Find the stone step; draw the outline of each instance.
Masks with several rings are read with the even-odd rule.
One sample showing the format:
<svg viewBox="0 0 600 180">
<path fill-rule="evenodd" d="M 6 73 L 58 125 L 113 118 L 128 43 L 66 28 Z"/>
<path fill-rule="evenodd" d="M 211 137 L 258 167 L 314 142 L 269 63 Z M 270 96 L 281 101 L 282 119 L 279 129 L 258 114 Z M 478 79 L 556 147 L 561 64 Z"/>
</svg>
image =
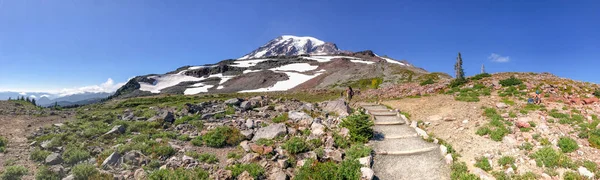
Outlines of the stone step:
<svg viewBox="0 0 600 180">
<path fill-rule="evenodd" d="M 412 128 L 406 125 L 378 125 L 374 126 L 375 139 L 381 139 L 379 140 L 386 139 L 407 138 L 418 137 L 418 135 L 416 131 Z"/>
<path fill-rule="evenodd" d="M 402 156 L 392 155 L 379 155 L 377 153 L 374 157 L 373 169 L 375 173 L 376 179 L 383 180 L 450 180 L 450 168 L 445 163 L 438 150 L 422 153 Z"/>
<path fill-rule="evenodd" d="M 397 116 L 398 114 L 397 112 L 389 111 L 369 111 L 369 114 L 376 116 Z"/>
<path fill-rule="evenodd" d="M 391 110 L 386 107 L 387 106 L 382 106 L 378 105 L 376 106 L 362 106 L 365 110 L 372 111 L 388 111 Z"/>
<path fill-rule="evenodd" d="M 375 116 L 374 124 L 377 125 L 399 125 L 407 123 L 399 117 L 395 116 Z"/>
<path fill-rule="evenodd" d="M 431 151 L 435 151 L 439 153 L 439 145 L 438 145 L 424 141 L 421 137 L 411 137 L 413 138 L 408 138 L 386 139 L 378 141 L 374 140 L 370 143 L 374 150 L 376 154 L 393 155 L 410 155 L 423 153 Z"/>
</svg>

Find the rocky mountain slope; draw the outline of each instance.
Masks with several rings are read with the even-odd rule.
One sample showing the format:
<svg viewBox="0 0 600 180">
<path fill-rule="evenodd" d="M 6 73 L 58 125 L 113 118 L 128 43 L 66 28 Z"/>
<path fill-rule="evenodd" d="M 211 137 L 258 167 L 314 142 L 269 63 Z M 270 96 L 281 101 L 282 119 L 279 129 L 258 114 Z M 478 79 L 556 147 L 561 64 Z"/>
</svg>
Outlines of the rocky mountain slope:
<svg viewBox="0 0 600 180">
<path fill-rule="evenodd" d="M 200 66 L 185 66 L 165 74 L 154 74 L 136 77 L 132 79 L 115 93 L 114 97 L 132 97 L 157 94 L 185 94 L 250 92 L 260 92 L 334 88 L 349 85 L 359 85 L 371 84 L 372 79 L 376 79 L 379 84 L 392 84 L 429 74 L 428 72 L 405 61 L 400 61 L 384 56 L 379 56 L 371 51 L 351 52 L 342 53 L 333 44 L 324 42 L 315 38 L 307 37 L 283 36 L 273 40 L 249 54 L 239 59 L 231 59 L 212 64 Z M 438 78 L 449 78 L 447 75 L 439 74 Z"/>
</svg>

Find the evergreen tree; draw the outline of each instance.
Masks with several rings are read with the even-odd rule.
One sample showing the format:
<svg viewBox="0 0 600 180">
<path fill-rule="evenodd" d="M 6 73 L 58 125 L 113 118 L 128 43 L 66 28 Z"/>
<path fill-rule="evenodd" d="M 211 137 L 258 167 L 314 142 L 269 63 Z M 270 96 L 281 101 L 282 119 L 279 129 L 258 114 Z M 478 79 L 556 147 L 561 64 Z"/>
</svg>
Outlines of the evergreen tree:
<svg viewBox="0 0 600 180">
<path fill-rule="evenodd" d="M 9 101 L 13 99 L 11 98 L 10 96 L 8 99 Z"/>
<path fill-rule="evenodd" d="M 483 63 L 481 69 L 481 74 L 487 73 L 485 71 L 485 67 Z"/>
<path fill-rule="evenodd" d="M 462 67 L 462 60 L 460 52 L 458 54 L 457 60 L 455 66 L 455 73 L 456 79 L 460 80 L 464 80 L 465 79 L 464 75 L 464 71 Z"/>
<path fill-rule="evenodd" d="M 29 97 L 26 97 L 26 101 L 28 102 L 32 102 L 31 101 Z"/>
<path fill-rule="evenodd" d="M 55 109 L 59 108 L 58 107 L 57 101 L 56 103 L 55 101 L 54 108 Z"/>
<path fill-rule="evenodd" d="M 31 101 L 31 103 L 35 106 L 37 106 L 35 99 L 32 98 Z"/>
</svg>

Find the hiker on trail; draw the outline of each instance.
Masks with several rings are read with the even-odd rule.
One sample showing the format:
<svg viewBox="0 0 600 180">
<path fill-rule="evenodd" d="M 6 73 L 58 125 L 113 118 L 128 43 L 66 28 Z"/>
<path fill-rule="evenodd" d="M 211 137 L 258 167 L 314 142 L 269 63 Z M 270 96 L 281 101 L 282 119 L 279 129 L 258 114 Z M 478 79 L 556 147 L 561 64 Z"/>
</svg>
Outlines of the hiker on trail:
<svg viewBox="0 0 600 180">
<path fill-rule="evenodd" d="M 347 89 L 346 88 L 346 92 L 347 100 L 350 101 L 351 101 L 352 97 L 354 94 L 354 93 L 351 87 L 349 85 Z"/>
<path fill-rule="evenodd" d="M 536 94 L 534 99 L 534 103 L 536 104 L 540 104 L 541 102 L 541 98 L 540 94 L 541 94 L 540 90 L 536 90 Z"/>
</svg>

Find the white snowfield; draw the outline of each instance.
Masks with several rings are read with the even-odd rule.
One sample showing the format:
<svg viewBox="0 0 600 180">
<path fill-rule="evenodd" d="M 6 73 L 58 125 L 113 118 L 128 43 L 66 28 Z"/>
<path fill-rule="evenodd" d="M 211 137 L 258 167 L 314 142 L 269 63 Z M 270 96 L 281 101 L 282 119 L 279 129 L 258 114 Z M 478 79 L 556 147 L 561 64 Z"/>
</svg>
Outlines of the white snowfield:
<svg viewBox="0 0 600 180">
<path fill-rule="evenodd" d="M 383 57 L 376 55 L 376 56 L 385 60 L 389 63 L 397 64 L 405 66 L 409 66 L 411 65 L 407 64 L 394 60 L 389 58 Z"/>
<path fill-rule="evenodd" d="M 140 90 L 155 93 L 160 93 L 163 89 L 175 86 L 183 82 L 198 81 L 206 80 L 207 79 L 217 77 L 221 79 L 217 85 L 209 85 L 200 82 L 189 86 L 184 91 L 184 95 L 189 95 L 207 92 L 212 88 L 221 89 L 225 88 L 223 84 L 236 76 L 225 76 L 222 74 L 214 74 L 207 77 L 201 77 L 199 78 L 185 75 L 185 71 L 204 68 L 208 68 L 213 66 L 193 66 L 176 74 L 169 74 L 158 76 L 153 76 L 149 77 L 156 81 L 153 83 L 148 83 L 140 82 Z M 239 91 L 242 92 L 258 92 L 281 91 L 289 90 L 305 82 L 326 72 L 325 68 L 315 72 L 315 70 L 320 66 L 314 66 L 307 63 L 293 63 L 269 69 L 268 70 L 280 73 L 285 73 L 289 78 L 288 80 L 276 82 L 276 84 L 271 87 L 249 90 Z M 310 57 L 301 57 L 303 58 L 316 61 L 321 63 L 330 61 L 336 58 L 345 58 L 354 63 L 373 64 L 376 62 L 362 60 L 361 58 L 345 56 L 312 56 Z M 252 59 L 250 60 L 236 60 L 232 66 L 239 67 L 252 67 L 259 63 L 270 59 Z M 380 57 L 391 63 L 399 64 L 407 66 L 406 64 L 386 58 Z M 263 69 L 259 70 L 244 70 L 242 74 L 263 71 Z M 313 71 L 312 75 L 302 74 L 302 73 Z"/>
<path fill-rule="evenodd" d="M 261 48 L 262 50 L 257 52 L 251 53 L 240 58 L 238 59 L 240 60 L 247 59 L 260 58 L 270 51 L 274 48 L 283 43 L 289 43 L 288 50 L 292 48 L 293 47 L 297 50 L 298 50 L 297 54 L 308 54 L 308 53 L 304 47 L 306 47 L 310 43 L 312 48 L 313 47 L 319 46 L 325 44 L 325 42 L 316 38 L 307 36 L 303 37 L 290 35 L 284 35 L 274 40 L 278 41 L 273 44 L 271 44 L 270 47 L 266 46 L 270 44 L 263 45 Z M 321 54 L 321 52 L 315 52 L 312 54 Z"/>
</svg>

